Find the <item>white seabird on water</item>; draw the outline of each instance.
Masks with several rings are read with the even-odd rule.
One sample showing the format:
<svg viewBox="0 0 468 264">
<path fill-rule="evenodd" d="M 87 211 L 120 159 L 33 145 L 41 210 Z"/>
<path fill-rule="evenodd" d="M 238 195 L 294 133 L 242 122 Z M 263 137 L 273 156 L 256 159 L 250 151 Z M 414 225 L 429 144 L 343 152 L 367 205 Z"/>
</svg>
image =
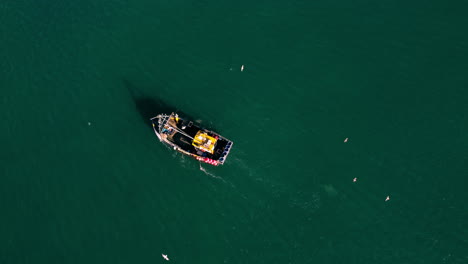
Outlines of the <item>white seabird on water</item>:
<svg viewBox="0 0 468 264">
<path fill-rule="evenodd" d="M 163 254 L 162 253 L 162 257 L 166 260 L 169 261 L 169 259 L 167 255 Z"/>
</svg>

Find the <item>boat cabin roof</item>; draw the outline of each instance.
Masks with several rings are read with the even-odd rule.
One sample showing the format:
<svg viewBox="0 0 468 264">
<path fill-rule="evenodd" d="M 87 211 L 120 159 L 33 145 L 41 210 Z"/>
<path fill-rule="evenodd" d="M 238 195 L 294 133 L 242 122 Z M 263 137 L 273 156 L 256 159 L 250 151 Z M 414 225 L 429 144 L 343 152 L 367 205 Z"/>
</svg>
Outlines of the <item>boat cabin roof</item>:
<svg viewBox="0 0 468 264">
<path fill-rule="evenodd" d="M 195 136 L 193 139 L 192 145 L 198 149 L 202 150 L 202 151 L 211 153 L 212 155 L 214 152 L 215 147 L 217 140 L 217 139 L 213 137 L 208 135 L 207 133 L 200 130 Z"/>
</svg>

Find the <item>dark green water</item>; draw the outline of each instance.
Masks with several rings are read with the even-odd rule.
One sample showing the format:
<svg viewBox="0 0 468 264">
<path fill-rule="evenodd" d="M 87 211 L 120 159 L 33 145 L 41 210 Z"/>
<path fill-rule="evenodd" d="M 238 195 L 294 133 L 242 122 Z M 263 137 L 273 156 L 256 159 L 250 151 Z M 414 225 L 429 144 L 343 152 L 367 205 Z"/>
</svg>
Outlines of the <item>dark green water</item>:
<svg viewBox="0 0 468 264">
<path fill-rule="evenodd" d="M 0 77 L 2 122 L 0 128 L 0 263 L 165 263 L 160 254 L 167 254 L 173 263 L 468 263 L 467 151 L 468 47 L 466 2 L 350 1 L 109 1 L 5 0 L 0 3 Z M 148 115 L 158 115 L 154 99 L 185 112 L 236 142 L 225 166 L 215 168 L 178 155 L 158 142 L 147 121 Z"/>
</svg>

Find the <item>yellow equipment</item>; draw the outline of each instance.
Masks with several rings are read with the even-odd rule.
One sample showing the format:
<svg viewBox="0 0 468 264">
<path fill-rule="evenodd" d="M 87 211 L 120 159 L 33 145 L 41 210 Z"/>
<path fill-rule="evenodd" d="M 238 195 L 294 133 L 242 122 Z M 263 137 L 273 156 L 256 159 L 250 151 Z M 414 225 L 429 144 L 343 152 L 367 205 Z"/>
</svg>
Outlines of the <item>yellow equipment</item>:
<svg viewBox="0 0 468 264">
<path fill-rule="evenodd" d="M 208 134 L 200 130 L 197 133 L 193 139 L 192 145 L 202 151 L 207 152 L 213 154 L 217 139 L 208 135 Z"/>
</svg>

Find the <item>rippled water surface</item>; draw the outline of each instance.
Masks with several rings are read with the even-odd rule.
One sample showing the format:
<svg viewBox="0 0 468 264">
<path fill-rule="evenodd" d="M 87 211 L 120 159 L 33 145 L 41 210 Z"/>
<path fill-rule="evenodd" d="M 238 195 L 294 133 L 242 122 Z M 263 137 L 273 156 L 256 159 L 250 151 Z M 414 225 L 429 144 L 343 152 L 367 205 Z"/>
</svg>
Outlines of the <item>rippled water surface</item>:
<svg viewBox="0 0 468 264">
<path fill-rule="evenodd" d="M 404 1 L 159 1 L 92 1 L 22 0 L 0 2 L 0 109 L 3 118 L 0 127 L 0 263 L 164 263 L 161 254 L 167 254 L 173 263 L 468 263 L 467 149 L 468 49 L 466 3 L 433 1 L 417 5 Z M 224 167 L 211 167 L 173 152 L 158 142 L 147 119 L 166 109 L 178 110 L 234 141 L 234 147 Z"/>
</svg>

